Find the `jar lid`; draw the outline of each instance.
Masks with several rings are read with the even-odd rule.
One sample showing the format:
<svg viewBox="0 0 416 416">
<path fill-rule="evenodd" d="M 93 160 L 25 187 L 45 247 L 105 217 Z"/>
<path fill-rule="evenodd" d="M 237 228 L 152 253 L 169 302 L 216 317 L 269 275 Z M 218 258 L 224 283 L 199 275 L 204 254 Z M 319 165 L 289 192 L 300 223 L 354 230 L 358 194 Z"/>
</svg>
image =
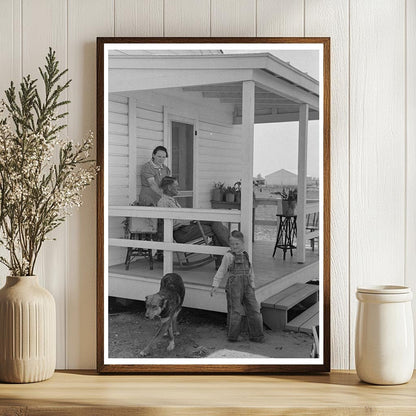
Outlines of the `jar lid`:
<svg viewBox="0 0 416 416">
<path fill-rule="evenodd" d="M 410 288 L 406 286 L 392 285 L 373 285 L 375 286 L 362 287 L 358 287 L 357 290 L 358 293 L 383 294 L 401 294 L 410 293 L 411 289 Z"/>
</svg>

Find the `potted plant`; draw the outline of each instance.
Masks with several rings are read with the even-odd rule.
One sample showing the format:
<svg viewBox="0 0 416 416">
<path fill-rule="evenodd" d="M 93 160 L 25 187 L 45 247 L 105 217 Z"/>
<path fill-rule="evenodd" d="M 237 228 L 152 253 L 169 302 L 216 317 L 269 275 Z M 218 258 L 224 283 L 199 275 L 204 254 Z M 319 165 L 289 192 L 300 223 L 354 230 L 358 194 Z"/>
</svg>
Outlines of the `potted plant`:
<svg viewBox="0 0 416 416">
<path fill-rule="evenodd" d="M 222 201 L 223 199 L 223 193 L 224 183 L 222 182 L 215 182 L 214 185 L 214 187 L 212 191 L 212 200 L 215 201 Z"/>
<path fill-rule="evenodd" d="M 242 204 L 241 203 L 241 180 L 240 180 L 236 182 L 235 183 L 233 187 L 234 187 L 235 197 L 235 202 Z"/>
<path fill-rule="evenodd" d="M 233 186 L 229 186 L 224 189 L 224 197 L 226 202 L 235 202 L 235 189 Z"/>
<path fill-rule="evenodd" d="M 297 203 L 297 189 L 295 188 L 290 189 L 289 187 L 287 191 L 283 187 L 282 192 L 277 192 L 274 194 L 280 195 L 282 199 L 282 214 L 285 216 L 293 216 Z"/>
<path fill-rule="evenodd" d="M 61 224 L 74 206 L 80 206 L 82 190 L 90 184 L 96 174 L 96 164 L 88 155 L 93 143 L 92 133 L 78 144 L 59 138 L 59 132 L 67 126 L 60 121 L 68 114 L 60 109 L 70 101 L 60 100 L 61 94 L 68 88 L 70 81 L 62 82 L 62 77 L 68 70 L 60 71 L 54 52 L 49 49 L 44 70 L 39 69 L 44 86 L 42 96 L 37 87 L 37 80 L 27 76 L 23 78 L 18 92 L 12 82 L 6 93 L 7 102 L 2 102 L 0 108 L 0 243 L 8 253 L 8 257 L 1 256 L 0 260 L 9 270 L 5 286 L 0 290 L 0 381 L 19 383 L 40 381 L 51 377 L 55 369 L 56 342 L 55 303 L 51 294 L 40 286 L 34 271 L 40 249 L 52 231 Z"/>
</svg>

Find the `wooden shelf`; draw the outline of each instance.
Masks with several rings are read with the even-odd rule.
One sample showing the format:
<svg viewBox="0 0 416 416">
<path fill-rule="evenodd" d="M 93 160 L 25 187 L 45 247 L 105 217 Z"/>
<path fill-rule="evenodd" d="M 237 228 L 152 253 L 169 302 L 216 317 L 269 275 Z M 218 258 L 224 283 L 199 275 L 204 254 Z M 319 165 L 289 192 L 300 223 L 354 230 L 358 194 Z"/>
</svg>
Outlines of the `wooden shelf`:
<svg viewBox="0 0 416 416">
<path fill-rule="evenodd" d="M 361 415 L 366 414 L 389 415 L 416 415 L 416 376 L 407 384 L 396 386 L 377 386 L 361 383 L 354 372 L 334 372 L 322 375 L 226 376 L 215 375 L 211 376 L 121 375 L 98 375 L 92 371 L 56 372 L 52 379 L 40 383 L 16 385 L 0 383 L 0 415 L 91 415 L 182 415 L 309 415 Z"/>
</svg>

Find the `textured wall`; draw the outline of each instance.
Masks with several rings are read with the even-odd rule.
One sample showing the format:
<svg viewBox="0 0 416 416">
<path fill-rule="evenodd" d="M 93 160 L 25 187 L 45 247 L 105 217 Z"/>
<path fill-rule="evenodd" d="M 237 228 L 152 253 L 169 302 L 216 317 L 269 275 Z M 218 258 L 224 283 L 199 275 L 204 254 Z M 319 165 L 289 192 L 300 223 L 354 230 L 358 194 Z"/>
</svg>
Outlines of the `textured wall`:
<svg viewBox="0 0 416 416">
<path fill-rule="evenodd" d="M 354 327 L 356 311 L 355 290 L 358 285 L 390 282 L 415 286 L 416 254 L 416 107 L 416 1 L 409 0 L 231 0 L 0 0 L 0 92 L 5 89 L 11 79 L 18 81 L 23 74 L 35 73 L 50 45 L 56 50 L 62 65 L 69 67 L 69 77 L 73 79 L 68 95 L 70 100 L 67 134 L 78 141 L 89 129 L 95 130 L 95 37 L 100 36 L 331 36 L 332 89 L 331 118 L 332 245 L 331 266 L 332 367 L 347 369 L 354 366 Z M 53 293 L 58 305 L 58 368 L 95 368 L 95 186 L 86 193 L 83 206 L 54 235 L 58 241 L 46 243 L 40 259 L 37 271 L 43 282 Z M 4 282 L 5 270 L 0 273 Z"/>
</svg>

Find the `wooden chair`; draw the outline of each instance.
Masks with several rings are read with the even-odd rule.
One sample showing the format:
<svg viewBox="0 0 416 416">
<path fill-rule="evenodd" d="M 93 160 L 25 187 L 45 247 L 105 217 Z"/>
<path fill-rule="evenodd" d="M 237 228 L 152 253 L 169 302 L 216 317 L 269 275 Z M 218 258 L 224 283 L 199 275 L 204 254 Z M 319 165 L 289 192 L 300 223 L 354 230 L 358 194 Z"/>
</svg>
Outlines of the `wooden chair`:
<svg viewBox="0 0 416 416">
<path fill-rule="evenodd" d="M 125 219 L 126 229 L 126 238 L 133 240 L 139 240 L 152 241 L 157 240 L 158 229 L 157 224 L 157 219 L 149 218 L 129 218 L 131 217 Z M 152 249 L 128 247 L 125 262 L 125 269 L 129 271 L 130 263 L 137 257 L 147 257 L 149 260 L 149 264 L 150 270 L 153 270 L 153 264 L 154 260 L 153 258 Z"/>
<path fill-rule="evenodd" d="M 319 214 L 320 213 L 317 212 L 313 213 L 307 214 L 306 221 L 306 230 L 312 232 L 318 230 L 319 230 Z M 319 237 L 315 237 L 311 239 L 310 238 L 311 247 L 314 252 L 315 238 L 317 239 Z"/>
<path fill-rule="evenodd" d="M 175 252 L 177 259 L 177 261 L 173 263 L 176 267 L 184 269 L 190 269 L 202 266 L 216 260 L 213 254 L 209 254 L 186 252 Z M 213 240 L 213 232 L 205 233 L 201 224 L 198 220 L 197 223 L 201 233 L 201 237 L 195 239 L 187 242 L 187 244 L 204 245 L 214 245 Z"/>
</svg>

